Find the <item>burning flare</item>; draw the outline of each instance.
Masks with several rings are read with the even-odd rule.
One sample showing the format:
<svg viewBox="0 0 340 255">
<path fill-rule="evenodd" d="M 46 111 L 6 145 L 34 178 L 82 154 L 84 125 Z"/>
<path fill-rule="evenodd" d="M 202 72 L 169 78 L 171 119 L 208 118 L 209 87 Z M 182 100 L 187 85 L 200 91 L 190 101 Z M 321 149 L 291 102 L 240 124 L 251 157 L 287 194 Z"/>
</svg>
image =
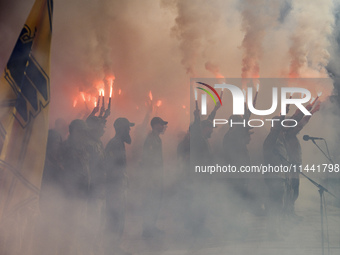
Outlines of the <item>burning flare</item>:
<svg viewBox="0 0 340 255">
<path fill-rule="evenodd" d="M 151 101 L 153 100 L 153 96 L 151 90 L 149 92 L 149 97 Z"/>
<path fill-rule="evenodd" d="M 121 95 L 122 90 L 120 88 L 118 91 L 119 96 L 120 95 Z"/>
<path fill-rule="evenodd" d="M 80 93 L 82 98 L 84 102 L 86 101 L 84 92 L 82 92 Z"/>
<path fill-rule="evenodd" d="M 113 85 L 115 78 L 115 77 L 113 74 L 111 77 L 110 75 L 107 79 L 108 83 L 109 81 L 110 86 L 114 86 Z"/>
<path fill-rule="evenodd" d="M 110 88 L 110 93 L 109 97 L 111 98 L 112 97 L 113 89 L 113 85 L 111 83 Z"/>
<path fill-rule="evenodd" d="M 162 101 L 160 100 L 158 100 L 156 104 L 157 107 L 160 107 L 162 105 Z"/>
<path fill-rule="evenodd" d="M 104 89 L 99 89 L 99 96 L 104 96 Z"/>
</svg>

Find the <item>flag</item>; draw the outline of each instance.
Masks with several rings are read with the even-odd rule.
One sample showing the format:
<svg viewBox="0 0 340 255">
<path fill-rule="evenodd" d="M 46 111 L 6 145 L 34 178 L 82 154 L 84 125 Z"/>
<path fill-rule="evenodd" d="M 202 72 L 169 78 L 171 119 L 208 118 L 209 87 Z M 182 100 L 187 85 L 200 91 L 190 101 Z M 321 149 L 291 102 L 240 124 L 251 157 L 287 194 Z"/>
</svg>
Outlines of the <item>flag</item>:
<svg viewBox="0 0 340 255">
<path fill-rule="evenodd" d="M 0 78 L 0 228 L 15 228 L 14 224 L 22 221 L 17 217 L 24 217 L 34 212 L 38 203 L 39 193 L 44 165 L 48 128 L 48 114 L 50 98 L 50 52 L 52 28 L 52 22 L 53 0 L 36 0 L 21 32 L 3 74 Z"/>
</svg>

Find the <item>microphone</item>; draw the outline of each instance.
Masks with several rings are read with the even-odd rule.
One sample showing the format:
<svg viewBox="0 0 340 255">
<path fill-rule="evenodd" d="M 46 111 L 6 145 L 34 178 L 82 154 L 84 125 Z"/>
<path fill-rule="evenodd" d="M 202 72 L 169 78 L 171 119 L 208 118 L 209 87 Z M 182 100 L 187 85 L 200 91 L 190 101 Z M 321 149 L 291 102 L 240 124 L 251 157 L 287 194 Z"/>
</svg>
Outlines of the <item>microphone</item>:
<svg viewBox="0 0 340 255">
<path fill-rule="evenodd" d="M 308 135 L 304 135 L 303 138 L 304 141 L 313 140 L 311 141 L 318 140 L 325 140 L 322 138 L 316 137 L 312 137 Z"/>
</svg>

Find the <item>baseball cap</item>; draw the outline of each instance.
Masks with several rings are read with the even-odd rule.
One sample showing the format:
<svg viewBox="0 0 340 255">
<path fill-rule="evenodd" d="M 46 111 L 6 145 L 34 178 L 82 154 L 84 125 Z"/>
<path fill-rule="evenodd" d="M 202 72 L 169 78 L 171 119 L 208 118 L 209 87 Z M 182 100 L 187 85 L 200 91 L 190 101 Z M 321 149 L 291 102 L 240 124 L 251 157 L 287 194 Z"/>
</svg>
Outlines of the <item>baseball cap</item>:
<svg viewBox="0 0 340 255">
<path fill-rule="evenodd" d="M 168 124 L 168 122 L 163 120 L 162 118 L 158 117 L 154 117 L 151 121 L 151 127 L 152 127 L 157 124 L 166 125 Z"/>
<path fill-rule="evenodd" d="M 114 127 L 115 129 L 120 128 L 132 127 L 135 126 L 135 123 L 129 122 L 130 121 L 126 118 L 117 118 L 114 123 Z"/>
</svg>

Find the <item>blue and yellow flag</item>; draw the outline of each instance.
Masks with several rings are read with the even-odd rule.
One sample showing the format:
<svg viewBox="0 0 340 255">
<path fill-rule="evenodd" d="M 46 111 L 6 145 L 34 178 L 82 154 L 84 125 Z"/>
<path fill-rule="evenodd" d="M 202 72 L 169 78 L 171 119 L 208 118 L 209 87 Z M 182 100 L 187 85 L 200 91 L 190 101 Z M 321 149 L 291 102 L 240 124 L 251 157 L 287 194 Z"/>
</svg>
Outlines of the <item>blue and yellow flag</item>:
<svg viewBox="0 0 340 255">
<path fill-rule="evenodd" d="M 5 222 L 17 222 L 16 217 L 34 212 L 37 204 L 44 165 L 48 128 L 48 116 L 50 97 L 50 53 L 52 26 L 52 16 L 53 4 L 52 0 L 36 0 L 21 32 L 0 81 L 0 227 L 8 224 Z"/>
</svg>

